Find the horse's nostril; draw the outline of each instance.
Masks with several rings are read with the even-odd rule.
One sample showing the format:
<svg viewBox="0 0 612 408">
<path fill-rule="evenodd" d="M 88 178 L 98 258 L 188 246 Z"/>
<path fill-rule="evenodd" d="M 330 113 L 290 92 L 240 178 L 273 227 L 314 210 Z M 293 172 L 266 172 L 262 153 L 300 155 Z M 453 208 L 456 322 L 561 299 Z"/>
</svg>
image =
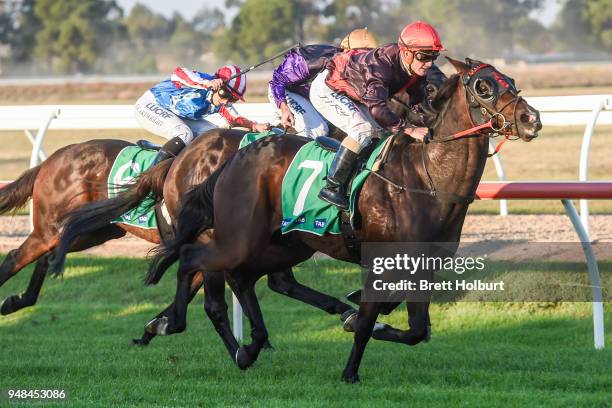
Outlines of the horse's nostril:
<svg viewBox="0 0 612 408">
<path fill-rule="evenodd" d="M 526 112 L 522 114 L 521 114 L 520 118 L 521 122 L 526 123 L 532 123 L 536 121 L 537 119 L 537 115 L 533 114 L 535 113 Z"/>
</svg>

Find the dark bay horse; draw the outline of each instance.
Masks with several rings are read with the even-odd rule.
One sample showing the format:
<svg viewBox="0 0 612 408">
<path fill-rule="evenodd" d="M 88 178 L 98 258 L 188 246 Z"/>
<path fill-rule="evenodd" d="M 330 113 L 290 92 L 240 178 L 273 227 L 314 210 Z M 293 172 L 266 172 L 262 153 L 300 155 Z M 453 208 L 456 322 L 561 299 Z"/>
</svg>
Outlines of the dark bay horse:
<svg viewBox="0 0 612 408">
<path fill-rule="evenodd" d="M 137 186 L 122 195 L 122 199 L 113 201 L 116 205 L 106 212 L 108 219 L 101 216 L 98 203 L 106 201 L 108 174 L 118 153 L 131 143 L 117 140 L 99 140 L 70 145 L 58 150 L 39 166 L 27 171 L 13 183 L 0 190 L 0 213 L 22 206 L 31 197 L 34 204 L 34 229 L 19 248 L 11 251 L 0 266 L 0 286 L 31 262 L 37 263 L 25 294 L 8 296 L 0 308 L 2 315 L 10 314 L 35 303 L 37 299 L 48 269 L 50 254 L 58 246 L 62 222 L 68 214 L 76 214 L 89 205 L 88 213 L 91 217 L 77 225 L 78 232 L 68 236 L 69 243 L 62 246 L 59 255 L 62 263 L 67 252 L 80 251 L 123 236 L 128 232 L 153 243 L 160 243 L 160 236 L 156 230 L 147 230 L 120 223 L 109 222 L 135 206 L 152 191 L 159 197 L 163 196 L 169 213 L 174 219 L 182 195 L 192 187 L 205 179 L 238 149 L 240 141 L 246 132 L 238 130 L 212 130 L 198 138 L 175 159 L 165 161 L 142 175 Z M 290 268 L 271 273 L 268 283 L 272 290 L 284 293 L 332 313 L 342 313 L 350 309 L 349 305 L 299 284 L 295 279 Z M 225 303 L 225 283 L 222 275 L 212 273 L 206 278 L 199 272 L 193 278 L 190 288 L 192 298 L 203 284 L 207 292 L 206 312 L 211 314 L 224 316 L 222 308 L 228 309 Z M 220 322 L 219 332 L 232 337 L 229 322 L 216 317 L 215 322 Z M 137 344 L 146 345 L 155 335 L 145 332 Z"/>
<path fill-rule="evenodd" d="M 237 151 L 244 132 L 214 130 L 201 135 L 171 163 L 167 162 L 143 174 L 133 186 L 114 199 L 106 199 L 105 191 L 100 193 L 96 199 L 71 207 L 63 207 L 61 215 L 69 214 L 64 222 L 65 227 L 58 245 L 54 251 L 55 259 L 51 268 L 57 272 L 62 269 L 67 252 L 77 250 L 76 243 L 86 237 L 99 234 L 114 225 L 122 228 L 122 224 L 111 224 L 112 220 L 135 206 L 152 192 L 159 197 L 163 194 L 170 216 L 174 219 L 179 200 L 188 189 L 202 181 Z M 273 290 L 317 307 L 331 314 L 341 314 L 344 321 L 354 310 L 344 303 L 335 298 L 320 293 L 298 283 L 290 268 L 268 274 L 268 286 Z M 206 294 L 205 309 L 226 341 L 230 353 L 235 353 L 239 344 L 233 344 L 226 312 L 227 308 L 224 297 L 224 281 L 218 273 L 205 277 L 200 273 L 195 273 L 190 286 L 190 300 L 194 296 L 199 288 L 204 284 Z M 413 120 L 420 120 L 421 111 L 409 108 L 409 95 L 397 95 L 389 107 L 401 116 L 411 115 Z M 38 292 L 33 297 L 30 285 L 25 295 L 9 297 L 5 302 L 7 311 L 12 306 L 12 311 L 18 310 L 13 305 L 24 305 L 26 301 L 33 304 Z M 431 77 L 427 88 L 428 95 L 434 94 L 446 78 L 438 70 L 435 77 Z M 160 328 L 146 330 L 141 338 L 133 340 L 135 344 L 146 345 Z M 330 137 L 340 140 L 344 138 L 346 134 L 333 127 Z M 159 242 L 159 235 L 155 233 L 150 236 L 140 236 L 152 242 Z M 182 332 L 186 327 L 186 321 L 181 327 L 175 326 L 173 333 Z M 164 316 L 173 305 L 158 314 L 156 318 Z M 39 226 L 38 230 L 44 231 L 49 229 L 48 224 Z M 106 242 L 104 235 L 99 235 L 99 242 L 91 245 Z M 54 217 L 55 225 L 59 225 L 59 217 Z M 107 169 L 101 179 L 107 176 Z M 167 176 L 164 184 L 164 176 L 167 172 Z M 114 157 L 109 158 L 111 164 Z"/>
<path fill-rule="evenodd" d="M 429 144 L 415 143 L 403 136 L 396 136 L 381 175 L 395 184 L 370 176 L 363 187 L 357 205 L 361 218 L 360 226 L 355 232 L 360 242 L 458 242 L 467 210 L 483 173 L 488 151 L 488 136 L 499 133 L 529 141 L 536 137 L 541 125 L 538 112 L 519 96 L 512 80 L 490 65 L 467 59 L 467 64 L 449 59 L 457 71 L 441 88 L 433 103 L 437 114 L 431 127 L 433 138 Z M 175 259 L 180 258 L 174 310 L 151 325 L 162 324 L 165 332 L 170 333 L 184 322 L 189 295 L 189 282 L 196 271 L 224 274 L 249 316 L 252 342 L 236 351 L 235 361 L 242 369 L 250 366 L 257 358 L 268 336 L 253 286 L 266 271 L 290 267 L 307 259 L 317 250 L 340 260 L 353 261 L 341 236 L 336 235 L 316 236 L 298 231 L 282 235 L 279 231 L 282 219 L 281 194 L 282 179 L 295 154 L 305 143 L 301 138 L 263 138 L 239 152 L 185 199 L 179 215 L 175 239 L 168 242 L 151 264 L 148 281 L 156 282 Z M 358 382 L 358 368 L 369 337 L 413 345 L 427 338 L 428 311 L 429 303 L 408 303 L 409 330 L 403 331 L 386 326 L 373 331 L 377 317 L 383 306 L 382 302 L 362 302 L 355 325 L 354 345 L 341 379 L 348 382 Z M 214 236 L 208 243 L 195 242 L 202 230 L 214 227 Z M 397 184 L 407 188 L 398 191 Z"/>
</svg>

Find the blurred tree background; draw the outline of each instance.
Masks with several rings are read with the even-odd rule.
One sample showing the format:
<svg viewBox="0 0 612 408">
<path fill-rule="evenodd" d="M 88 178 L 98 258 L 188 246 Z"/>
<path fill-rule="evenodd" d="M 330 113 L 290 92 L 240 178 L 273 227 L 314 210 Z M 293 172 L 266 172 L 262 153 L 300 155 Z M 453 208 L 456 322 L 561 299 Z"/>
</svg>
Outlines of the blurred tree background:
<svg viewBox="0 0 612 408">
<path fill-rule="evenodd" d="M 561 10 L 551 27 L 544 27 L 535 17 L 542 8 L 544 0 L 225 0 L 225 8 L 234 10 L 233 19 L 226 21 L 224 11 L 204 5 L 189 19 L 177 13 L 168 18 L 151 10 L 144 2 L 136 4 L 127 15 L 114 0 L 0 0 L 0 74 L 31 75 L 77 73 L 150 73 L 165 72 L 176 64 L 210 69 L 219 64 L 229 62 L 244 64 L 257 62 L 294 43 L 337 43 L 350 29 L 367 26 L 384 43 L 395 41 L 401 28 L 409 22 L 421 19 L 436 25 L 452 55 L 513 59 L 526 55 L 594 53 L 612 55 L 612 0 L 561 0 Z"/>
</svg>

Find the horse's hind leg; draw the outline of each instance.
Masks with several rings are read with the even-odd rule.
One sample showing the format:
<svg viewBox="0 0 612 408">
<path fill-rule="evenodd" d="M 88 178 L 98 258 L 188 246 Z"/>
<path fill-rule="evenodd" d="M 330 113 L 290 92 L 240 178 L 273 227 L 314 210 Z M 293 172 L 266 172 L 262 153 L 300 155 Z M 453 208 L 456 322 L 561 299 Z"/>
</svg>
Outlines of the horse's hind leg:
<svg viewBox="0 0 612 408">
<path fill-rule="evenodd" d="M 171 334 L 184 331 L 186 327 L 186 316 L 189 297 L 189 283 L 195 271 L 201 270 L 204 274 L 213 273 L 218 273 L 222 275 L 224 270 L 230 270 L 244 259 L 247 250 L 245 246 L 241 245 L 237 242 L 235 247 L 221 250 L 212 241 L 205 245 L 197 244 L 187 244 L 182 246 L 181 251 L 177 276 L 177 287 L 174 302 L 174 307 L 167 316 L 167 325 L 163 331 L 159 323 L 163 323 L 163 318 L 157 319 L 154 323 L 154 329 L 157 334 Z"/>
<path fill-rule="evenodd" d="M 235 355 L 235 361 L 239 368 L 244 370 L 249 367 L 256 361 L 261 350 L 267 342 L 268 338 L 268 333 L 264 322 L 262 313 L 254 289 L 254 283 L 241 277 L 236 277 L 228 275 L 226 280 L 236 295 L 248 318 L 251 328 L 251 344 L 241 346 L 237 351 Z"/>
<path fill-rule="evenodd" d="M 165 330 L 168 320 L 167 315 L 172 314 L 176 303 L 173 302 L 165 309 L 147 323 L 143 334 L 141 338 L 132 340 L 133 344 L 143 346 L 148 345 L 153 338 L 158 334 L 166 334 Z M 198 272 L 193 275 L 190 286 L 190 290 L 188 302 L 190 302 L 195 296 L 203 283 L 203 272 Z"/>
<path fill-rule="evenodd" d="M 0 307 L 0 314 L 7 315 L 15 312 L 23 308 L 31 306 L 35 304 L 39 295 L 43 283 L 45 278 L 49 263 L 49 252 L 38 259 L 38 260 L 28 286 L 24 294 L 20 295 L 12 295 L 4 299 Z"/>
<path fill-rule="evenodd" d="M 205 301 L 204 305 L 205 311 L 223 342 L 232 359 L 234 359 L 239 347 L 239 345 L 232 331 L 228 314 L 228 306 L 225 297 L 225 279 L 224 274 L 218 273 L 207 273 L 204 284 L 205 288 Z"/>
<path fill-rule="evenodd" d="M 18 249 L 10 251 L 0 268 L 0 274 L 4 279 L 3 283 L 32 261 L 38 258 L 38 260 L 26 292 L 22 295 L 12 295 L 5 298 L 0 308 L 0 314 L 6 315 L 35 304 L 38 298 L 43 283 L 45 279 L 50 260 L 52 256 L 51 250 L 55 247 L 57 239 L 54 235 L 52 238 L 40 238 L 36 235 L 30 235 Z M 94 233 L 85 235 L 79 238 L 71 248 L 70 252 L 80 251 L 103 243 L 111 239 L 123 236 L 126 232 L 113 225 L 99 230 Z"/>
<path fill-rule="evenodd" d="M 49 241 L 41 238 L 31 233 L 20 246 L 19 248 L 10 251 L 0 266 L 0 286 L 1 286 L 20 271 L 24 267 L 36 260 L 56 245 L 57 239 Z"/>
<path fill-rule="evenodd" d="M 194 263 L 182 262 L 186 253 L 185 249 L 190 249 L 196 255 L 199 249 L 205 251 L 206 247 L 191 244 L 187 244 L 182 247 L 177 276 L 177 288 L 175 293 L 174 302 L 166 309 L 166 313 L 153 319 L 146 325 L 145 330 L 152 334 L 163 335 L 169 335 L 182 332 L 186 329 L 186 321 L 187 307 L 190 300 L 190 284 L 197 270 L 202 270 L 202 273 L 207 274 L 210 272 L 193 267 Z"/>
</svg>

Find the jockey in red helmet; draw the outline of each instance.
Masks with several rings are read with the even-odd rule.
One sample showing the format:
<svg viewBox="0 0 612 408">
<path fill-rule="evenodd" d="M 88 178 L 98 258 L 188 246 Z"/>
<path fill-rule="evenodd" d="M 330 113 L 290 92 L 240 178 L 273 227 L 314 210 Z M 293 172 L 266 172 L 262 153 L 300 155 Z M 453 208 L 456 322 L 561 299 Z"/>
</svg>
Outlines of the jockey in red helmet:
<svg viewBox="0 0 612 408">
<path fill-rule="evenodd" d="M 136 119 L 146 130 L 170 140 L 163 145 L 153 163 L 175 156 L 198 135 L 213 128 L 235 126 L 246 127 L 254 131 L 263 131 L 269 129 L 269 124 L 259 124 L 238 115 L 231 105 L 236 101 L 244 99 L 246 88 L 246 75 L 235 65 L 222 66 L 214 75 L 184 68 L 177 67 L 170 78 L 152 87 L 137 102 L 135 108 Z"/>
<path fill-rule="evenodd" d="M 319 194 L 320 198 L 343 209 L 348 208 L 346 188 L 353 172 L 359 155 L 363 148 L 370 143 L 372 135 L 383 129 L 396 133 L 400 132 L 422 141 L 429 129 L 411 123 L 392 112 L 387 105 L 389 98 L 399 92 L 407 92 L 410 96 L 411 104 L 417 104 L 425 98 L 426 76 L 438 55 L 444 48 L 437 32 L 433 27 L 426 23 L 419 21 L 407 26 L 402 30 L 397 44 L 389 44 L 367 52 L 354 54 L 346 53 L 336 55 L 327 65 L 327 69 L 321 72 L 314 80 L 311 87 L 310 98 L 313 105 L 328 121 L 347 133 L 348 137 L 344 139 L 332 163 L 327 179 L 327 185 Z"/>
</svg>

